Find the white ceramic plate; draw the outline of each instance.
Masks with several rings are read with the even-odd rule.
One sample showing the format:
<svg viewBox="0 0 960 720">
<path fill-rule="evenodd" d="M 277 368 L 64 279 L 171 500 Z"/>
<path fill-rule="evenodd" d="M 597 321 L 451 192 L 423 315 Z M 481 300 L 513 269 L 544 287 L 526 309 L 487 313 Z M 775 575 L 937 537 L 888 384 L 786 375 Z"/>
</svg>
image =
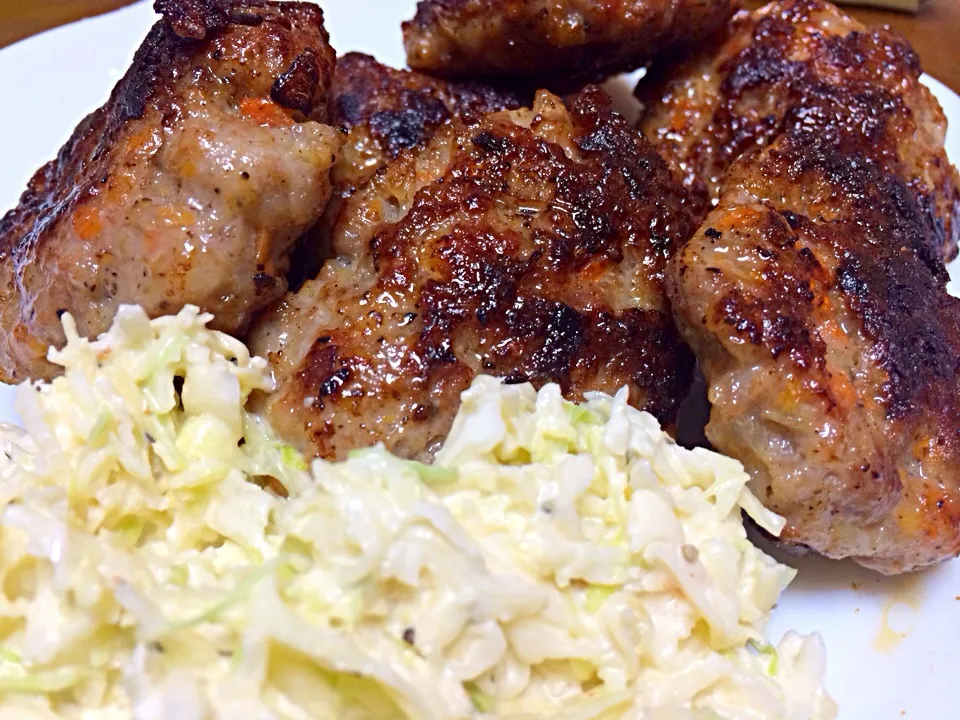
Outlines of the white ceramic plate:
<svg viewBox="0 0 960 720">
<path fill-rule="evenodd" d="M 842 720 L 946 720 L 960 716 L 952 695 L 960 665 L 960 560 L 912 577 L 885 579 L 846 563 L 836 563 L 817 558 L 785 558 L 801 570 L 775 613 L 772 630 L 776 638 L 791 626 L 803 632 L 821 631 L 829 648 L 828 687 L 840 704 Z M 141 3 L 117 12 L 55 30 L 0 51 L 0 209 L 13 206 L 31 173 L 53 155 L 81 118 L 104 101 L 155 18 L 148 5 Z M 356 50 L 374 54 L 385 63 L 402 66 L 404 62 L 399 23 L 413 14 L 414 0 L 321 0 L 334 46 L 341 52 Z M 954 126 L 947 147 L 955 162 L 960 162 L 960 98 L 934 79 L 928 81 Z M 0 385 L 0 420 L 12 420 L 11 389 Z M 954 283 L 960 279 L 960 264 L 951 268 Z"/>
</svg>

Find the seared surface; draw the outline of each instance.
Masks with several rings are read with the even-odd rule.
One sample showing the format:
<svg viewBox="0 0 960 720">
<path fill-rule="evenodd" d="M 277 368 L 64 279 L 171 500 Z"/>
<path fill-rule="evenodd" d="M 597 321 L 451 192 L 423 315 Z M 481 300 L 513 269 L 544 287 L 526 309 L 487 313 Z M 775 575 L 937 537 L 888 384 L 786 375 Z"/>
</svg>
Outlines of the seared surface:
<svg viewBox="0 0 960 720">
<path fill-rule="evenodd" d="M 567 89 L 620 72 L 639 68 L 654 56 L 692 46 L 723 26 L 735 9 L 737 0 L 420 0 L 415 18 L 403 25 L 408 64 L 415 69 L 450 77 L 496 77 L 540 87 Z"/>
<path fill-rule="evenodd" d="M 17 207 L 0 220 L 0 378 L 6 381 L 52 376 L 57 369 L 45 360 L 47 347 L 64 343 L 59 317 L 65 310 L 73 314 L 82 335 L 93 336 L 107 329 L 120 302 L 139 303 L 153 316 L 174 313 L 189 302 L 215 314 L 215 328 L 242 334 L 254 314 L 285 292 L 289 250 L 294 240 L 317 219 L 330 193 L 329 172 L 341 140 L 326 124 L 326 93 L 335 63 L 318 7 L 309 4 L 191 0 L 160 0 L 156 8 L 166 16 L 151 31 L 107 104 L 84 119 L 56 159 L 36 173 Z"/>
<path fill-rule="evenodd" d="M 876 94 L 865 84 L 856 98 L 822 91 L 796 103 L 806 108 L 813 130 L 797 115 L 763 151 L 741 155 L 719 183 L 719 202 L 695 236 L 670 263 L 668 291 L 680 330 L 694 349 L 708 383 L 712 411 L 706 435 L 718 449 L 741 460 L 751 474 L 753 488 L 768 507 L 788 518 L 783 538 L 833 557 L 847 557 L 888 574 L 911 570 L 960 553 L 960 301 L 948 296 L 941 254 L 951 205 L 932 201 L 927 187 L 906 174 L 930 139 L 903 108 L 894 113 L 918 134 L 895 142 L 888 129 L 891 115 L 881 114 L 876 135 L 854 132 L 890 76 L 914 78 L 912 53 L 888 54 L 889 64 L 877 77 Z M 767 12 L 769 17 L 813 8 L 810 2 L 791 2 Z M 862 65 L 852 64 L 851 75 L 867 73 Z M 885 95 L 894 109 L 901 100 Z M 941 177 L 951 170 L 942 163 Z"/>
<path fill-rule="evenodd" d="M 339 192 L 349 194 L 373 176 L 377 170 L 405 149 L 420 145 L 429 140 L 440 126 L 452 118 L 468 114 L 475 115 L 526 106 L 531 98 L 530 94 L 500 89 L 476 83 L 450 83 L 420 73 L 386 67 L 368 55 L 351 53 L 339 58 L 330 93 L 330 123 L 348 131 L 343 152 L 333 172 L 334 183 Z"/>
<path fill-rule="evenodd" d="M 402 151 L 426 143 L 440 127 L 455 117 L 467 116 L 475 118 L 484 113 L 527 106 L 533 95 L 470 82 L 448 82 L 419 73 L 385 66 L 372 57 L 358 53 L 350 53 L 338 58 L 329 95 L 330 122 L 346 133 L 343 147 L 331 174 L 333 194 L 322 219 L 302 240 L 296 250 L 290 279 L 296 289 L 304 281 L 315 277 L 330 252 L 330 233 L 344 199 L 352 194 Z"/>
<path fill-rule="evenodd" d="M 423 148 L 402 153 L 366 186 L 345 202 L 333 235 L 333 251 L 340 257 L 254 327 L 251 349 L 269 358 L 281 385 L 264 406 L 277 430 L 306 451 L 340 459 L 350 450 L 383 440 L 392 451 L 411 457 L 429 456 L 444 438 L 459 404 L 459 394 L 479 372 L 537 384 L 556 381 L 572 399 L 589 390 L 612 391 L 629 384 L 633 403 L 670 422 L 688 384 L 692 361 L 672 325 L 662 286 L 665 260 L 695 229 L 681 189 L 650 145 L 610 108 L 606 95 L 595 87 L 584 92 L 569 111 L 552 95 L 541 93 L 533 110 L 495 113 L 473 122 L 453 120 Z"/>
<path fill-rule="evenodd" d="M 960 180 L 943 153 L 946 119 L 934 96 L 918 82 L 921 72 L 918 56 L 901 35 L 883 28 L 866 29 L 823 0 L 781 0 L 753 13 L 738 13 L 725 37 L 680 67 L 668 69 L 658 82 L 641 82 L 641 97 L 650 107 L 641 127 L 645 134 L 682 175 L 704 214 L 717 199 L 724 171 L 744 152 L 756 152 L 787 131 L 829 137 L 850 153 L 856 152 L 894 173 L 917 190 L 924 211 L 944 223 L 930 238 L 944 259 L 955 257 L 960 231 Z"/>
</svg>

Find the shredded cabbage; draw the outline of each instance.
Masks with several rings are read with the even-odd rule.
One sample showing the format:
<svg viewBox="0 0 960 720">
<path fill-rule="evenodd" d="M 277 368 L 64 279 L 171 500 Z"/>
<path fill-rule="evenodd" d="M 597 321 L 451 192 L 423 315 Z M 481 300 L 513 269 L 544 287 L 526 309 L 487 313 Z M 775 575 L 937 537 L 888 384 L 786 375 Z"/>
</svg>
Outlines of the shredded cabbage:
<svg viewBox="0 0 960 720">
<path fill-rule="evenodd" d="M 356 453 L 343 463 L 307 462 L 245 406 L 252 393 L 273 387 L 265 365 L 236 340 L 204 328 L 210 318 L 193 308 L 151 322 L 139 308 L 123 307 L 110 331 L 94 343 L 78 337 L 70 316 L 64 317 L 68 346 L 50 357 L 65 367 L 63 378 L 19 387 L 18 409 L 27 429 L 4 428 L 0 480 L 0 719 L 144 720 L 561 718 L 817 720 L 836 717 L 835 706 L 823 689 L 824 651 L 819 638 L 787 634 L 775 648 L 763 634 L 767 617 L 794 573 L 748 543 L 740 509 L 775 535 L 783 524 L 749 493 L 741 465 L 711 452 L 679 448 L 648 415 L 628 407 L 625 394 L 592 396 L 579 406 L 563 400 L 557 387 L 508 386 L 482 376 L 468 390 L 447 442 L 431 466 L 392 457 L 381 446 Z"/>
</svg>

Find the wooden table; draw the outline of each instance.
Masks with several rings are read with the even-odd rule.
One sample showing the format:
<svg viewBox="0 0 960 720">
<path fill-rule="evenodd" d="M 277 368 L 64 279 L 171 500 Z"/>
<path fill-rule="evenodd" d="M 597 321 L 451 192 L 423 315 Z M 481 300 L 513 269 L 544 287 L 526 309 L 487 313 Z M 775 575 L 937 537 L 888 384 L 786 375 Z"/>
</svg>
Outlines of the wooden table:
<svg viewBox="0 0 960 720">
<path fill-rule="evenodd" d="M 917 15 L 853 7 L 848 10 L 867 24 L 889 24 L 906 35 L 920 52 L 925 70 L 942 81 L 956 91 L 960 93 L 960 0 L 923 0 L 923 6 Z M 0 0 L 0 47 L 43 30 L 129 4 L 130 0 Z M 758 0 L 747 0 L 747 4 L 753 6 L 761 4 Z M 327 0 L 333 2 L 342 2 L 345 0 Z"/>
</svg>

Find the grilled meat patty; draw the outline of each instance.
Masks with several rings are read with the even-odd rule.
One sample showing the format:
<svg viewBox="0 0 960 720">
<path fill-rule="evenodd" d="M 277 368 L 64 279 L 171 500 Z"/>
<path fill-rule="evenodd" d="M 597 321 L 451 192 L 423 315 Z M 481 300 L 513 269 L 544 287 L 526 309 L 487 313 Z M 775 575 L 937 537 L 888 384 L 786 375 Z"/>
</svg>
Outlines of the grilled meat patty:
<svg viewBox="0 0 960 720">
<path fill-rule="evenodd" d="M 958 205 L 942 194 L 954 172 L 943 156 L 943 117 L 934 100 L 919 87 L 916 55 L 886 31 L 832 34 L 846 23 L 831 6 L 807 0 L 787 0 L 737 22 L 729 42 L 739 47 L 728 70 L 755 79 L 783 104 L 762 150 L 741 153 L 717 183 L 718 202 L 692 240 L 672 259 L 668 273 L 668 292 L 679 328 L 695 352 L 708 384 L 711 413 L 706 435 L 718 449 L 741 460 L 751 474 L 753 489 L 768 507 L 788 519 L 782 538 L 832 557 L 846 557 L 885 573 L 908 572 L 960 553 L 960 300 L 948 296 L 942 255 L 949 251 Z M 801 76 L 823 71 L 826 79 L 772 92 L 788 65 Z M 799 36 L 811 57 L 795 66 L 780 58 L 776 37 L 789 50 Z M 703 148 L 731 147 L 704 128 Z M 742 63 L 747 56 L 768 58 L 749 73 Z M 678 79 L 673 87 L 699 87 L 698 81 Z M 688 97 L 692 107 L 711 105 L 695 94 Z M 837 58 L 846 58 L 842 73 Z"/>
<path fill-rule="evenodd" d="M 394 452 L 410 457 L 428 457 L 444 439 L 457 409 L 460 394 L 478 373 L 494 374 L 511 382 L 558 383 L 567 397 L 579 398 L 585 391 L 630 388 L 631 403 L 671 422 L 688 385 L 693 360 L 673 327 L 663 290 L 663 273 L 668 257 L 695 229 L 682 189 L 649 144 L 609 107 L 609 98 L 593 87 L 580 95 L 568 110 L 556 96 L 540 93 L 533 110 L 495 113 L 472 120 L 459 118 L 442 127 L 426 146 L 403 152 L 343 205 L 331 239 L 336 259 L 327 262 L 320 275 L 258 322 L 251 335 L 252 350 L 270 359 L 280 386 L 263 404 L 275 428 L 307 453 L 342 459 L 349 450 L 382 441 Z"/>
<path fill-rule="evenodd" d="M 960 225 L 955 219 L 960 210 L 960 179 L 944 153 L 946 118 L 931 92 L 918 81 L 922 71 L 918 56 L 903 37 L 888 28 L 866 28 L 824 0 L 779 0 L 753 13 L 739 12 L 726 32 L 690 60 L 641 83 L 639 95 L 648 108 L 640 128 L 682 177 L 703 215 L 717 202 L 725 170 L 744 152 L 757 152 L 786 132 L 824 134 L 849 153 L 857 153 L 896 174 L 915 188 L 926 213 L 943 224 L 930 238 L 946 261 L 956 256 Z"/>
<path fill-rule="evenodd" d="M 641 67 L 654 56 L 694 46 L 726 23 L 737 6 L 736 0 L 420 0 L 415 18 L 402 26 L 409 65 L 415 69 L 442 76 L 501 78 L 528 85 L 568 90 L 613 74 Z"/>
<path fill-rule="evenodd" d="M 215 314 L 215 328 L 242 335 L 254 314 L 285 293 L 288 256 L 294 240 L 317 220 L 330 195 L 329 172 L 341 142 L 337 131 L 324 124 L 334 59 L 318 7 L 307 3 L 227 2 L 211 0 L 161 0 L 156 7 L 165 16 L 152 30 L 106 104 L 83 120 L 58 156 L 35 174 L 17 207 L 0 220 L 0 379 L 49 378 L 59 370 L 45 359 L 48 346 L 64 343 L 59 316 L 70 311 L 82 336 L 94 336 L 107 329 L 120 303 L 138 303 L 154 316 L 176 312 L 189 303 Z"/>
</svg>

